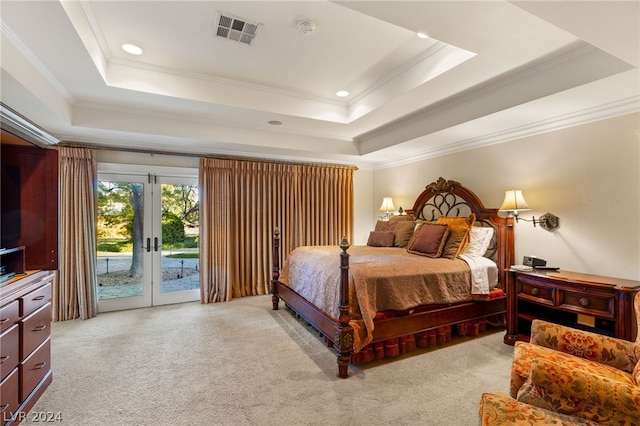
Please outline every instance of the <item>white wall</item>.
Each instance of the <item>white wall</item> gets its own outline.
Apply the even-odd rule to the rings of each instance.
[[[384,196],[392,196],[396,207],[409,208],[424,186],[440,177],[458,181],[475,192],[487,207],[500,207],[506,189],[521,188],[532,211],[521,213],[521,217],[529,218],[549,212],[559,216],[560,227],[550,232],[521,221],[515,227],[516,259],[521,259],[523,255],[534,255],[546,259],[549,265],[558,266],[566,270],[640,280],[640,114],[636,113],[463,152],[396,167],[374,171],[371,221],[375,221],[376,211]]]
[[[373,186],[374,171],[365,169],[359,169],[354,174],[353,182],[354,186],[354,238],[351,245],[366,245],[368,239],[369,233],[375,225],[375,217],[371,211],[371,206],[375,204]]]
[[[96,154],[98,163],[114,163],[127,164],[157,166],[192,168],[198,169],[199,165],[199,157],[193,156],[182,156],[127,152],[112,150],[99,150]]]

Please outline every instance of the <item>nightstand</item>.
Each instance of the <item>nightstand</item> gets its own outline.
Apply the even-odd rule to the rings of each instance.
[[[640,287],[640,281],[629,280],[567,271],[509,271],[507,273],[506,291],[507,295],[507,331],[503,342],[512,345],[518,340],[529,340],[531,321],[537,318],[564,325],[631,341],[635,340],[638,326],[633,307],[633,300]]]

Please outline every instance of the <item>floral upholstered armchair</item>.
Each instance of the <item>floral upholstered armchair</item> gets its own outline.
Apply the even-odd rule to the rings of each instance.
[[[516,425],[520,426],[535,425],[560,425],[564,426],[583,425],[596,426],[598,423],[584,419],[556,413],[555,412],[520,402],[501,392],[488,392],[483,394],[479,406],[480,426],[512,426]]]
[[[530,343],[516,342],[511,374],[510,390],[511,396],[521,402],[559,413],[590,420],[598,423],[622,425],[640,425],[640,344],[538,320],[533,320]],[[639,295],[635,302],[640,301]]]

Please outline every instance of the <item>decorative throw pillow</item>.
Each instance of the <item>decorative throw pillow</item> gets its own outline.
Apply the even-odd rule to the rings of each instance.
[[[434,258],[440,257],[450,232],[447,225],[443,225],[427,223],[425,222],[418,227],[407,246],[407,251],[411,253]]]
[[[394,246],[404,248],[406,247],[414,232],[415,225],[415,221],[397,221],[395,225],[394,232],[395,233]]]
[[[393,215],[395,216],[390,216],[389,220],[390,222],[407,221],[414,221],[415,219],[416,218],[412,215]]]
[[[398,222],[396,221],[386,221],[378,220],[374,229],[376,231],[394,231],[396,226]]]
[[[439,217],[436,223],[448,225],[450,233],[442,253],[442,257],[454,259],[462,253],[468,243],[468,235],[472,226],[475,221],[475,214],[473,213],[466,217],[447,217],[443,216]]]
[[[392,231],[371,231],[368,240],[367,245],[374,247],[393,247],[394,243],[394,239],[395,233]]]
[[[468,216],[455,216],[451,217],[447,216],[440,216],[435,223],[444,224],[465,225],[471,227],[475,223],[476,217],[474,213],[472,213]]]
[[[462,254],[473,256],[484,256],[490,244],[495,230],[491,227],[486,227],[472,226],[469,235],[469,243]]]

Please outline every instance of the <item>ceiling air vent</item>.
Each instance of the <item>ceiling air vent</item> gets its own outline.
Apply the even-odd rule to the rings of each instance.
[[[240,18],[234,17],[227,14],[218,13],[216,19],[216,36],[240,42],[247,45],[251,45],[257,33],[260,24],[252,23]]]

